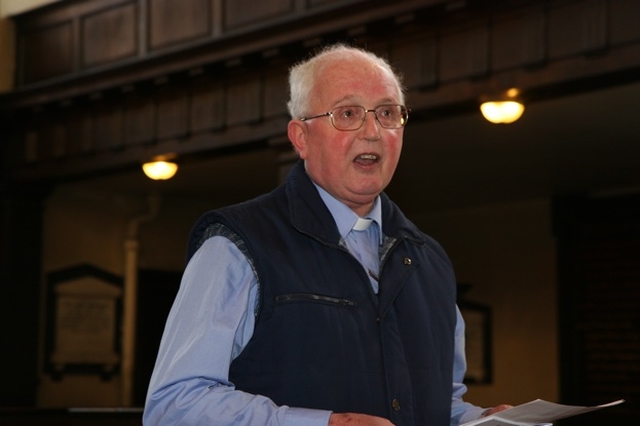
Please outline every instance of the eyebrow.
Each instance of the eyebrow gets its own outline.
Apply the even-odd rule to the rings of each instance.
[[[346,95],[341,98],[332,104],[332,108],[333,108],[344,102],[353,100],[356,106],[361,104],[357,103],[354,98],[358,97],[356,96],[358,95]],[[382,99],[377,102],[376,101],[376,105],[381,105],[399,103],[401,102],[398,99],[397,101],[387,97]]]

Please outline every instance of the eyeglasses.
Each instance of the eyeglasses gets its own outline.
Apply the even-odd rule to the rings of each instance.
[[[300,118],[301,122],[325,116],[329,116],[332,124],[337,130],[346,131],[354,131],[360,129],[365,121],[368,112],[373,112],[378,122],[383,128],[390,129],[395,129],[403,127],[407,123],[410,110],[401,105],[390,104],[392,105],[381,105],[372,110],[368,110],[361,106],[339,106],[328,112],[309,117],[304,117]]]

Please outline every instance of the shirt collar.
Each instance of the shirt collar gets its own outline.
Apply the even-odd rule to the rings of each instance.
[[[320,196],[335,220],[340,236],[344,239],[349,232],[351,231],[358,220],[359,216],[343,203],[338,200],[314,182],[314,185],[317,189]],[[381,208],[380,197],[378,196],[375,200],[372,210],[367,214],[365,218],[370,219],[377,223],[380,230],[380,239],[382,239],[382,231]]]

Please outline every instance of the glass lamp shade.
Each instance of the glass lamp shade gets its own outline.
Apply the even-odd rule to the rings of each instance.
[[[163,161],[154,161],[143,164],[142,168],[146,176],[154,180],[166,180],[172,178],[176,173],[178,168],[177,164],[171,162]]]
[[[501,123],[506,124],[511,123],[519,119],[522,115],[524,111],[524,106],[522,103],[515,101],[493,101],[489,102],[485,102],[481,104],[480,108],[483,115],[487,120],[493,123]]]

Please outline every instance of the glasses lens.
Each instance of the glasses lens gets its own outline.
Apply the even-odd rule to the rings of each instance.
[[[332,110],[330,114],[333,126],[339,130],[356,130],[360,128],[366,119],[367,110],[361,106],[341,106]],[[393,129],[403,127],[406,123],[408,119],[408,111],[403,105],[382,105],[375,108],[374,112],[378,121],[383,128]]]
[[[365,118],[366,110],[360,106],[342,106],[334,109],[331,114],[331,118],[334,126],[340,130],[356,130],[361,126]]]
[[[400,105],[380,105],[375,110],[375,114],[379,122],[383,127],[392,129],[397,128],[403,127],[406,123],[408,118],[408,114],[407,109]]]

